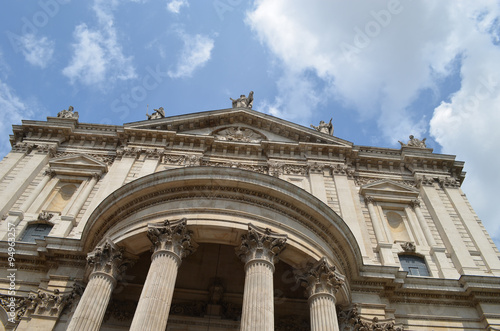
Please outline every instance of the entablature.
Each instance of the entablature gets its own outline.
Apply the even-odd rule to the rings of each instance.
[[[401,203],[405,203],[409,204],[413,200],[417,199],[419,195],[419,190],[410,186],[397,182],[390,180],[387,179],[363,185],[360,188],[360,194],[366,197],[369,197],[376,201],[392,202]]]

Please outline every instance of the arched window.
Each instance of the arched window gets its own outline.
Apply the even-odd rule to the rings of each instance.
[[[22,237],[19,241],[26,242],[35,243],[35,239],[44,239],[50,232],[53,226],[54,225],[43,223],[36,223],[34,224],[29,224],[24,232]]]
[[[424,258],[416,255],[406,254],[400,254],[399,259],[403,270],[408,272],[408,275],[417,276],[430,276],[426,263]]]

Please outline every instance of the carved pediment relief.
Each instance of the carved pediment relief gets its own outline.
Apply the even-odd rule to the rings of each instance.
[[[414,188],[398,182],[390,180],[381,180],[361,186],[360,190],[360,194],[366,197],[371,197],[377,201],[382,201],[395,202],[408,203],[412,200],[417,198],[419,194],[418,190]]]
[[[252,129],[240,126],[233,126],[225,128],[219,129],[211,134],[218,140],[238,142],[254,143],[258,143],[267,138],[264,135]]]
[[[87,155],[81,154],[77,154],[75,155],[71,155],[55,158],[49,161],[50,169],[57,174],[70,175],[77,175],[90,176],[94,174],[101,175],[107,172],[108,168],[107,164]]]
[[[319,143],[348,148],[352,148],[352,143],[333,136],[328,137],[316,130],[306,127],[253,110],[240,108],[235,109],[231,108],[162,118],[154,121],[144,121],[125,124],[125,131],[141,130],[141,134],[145,134],[149,130],[154,130],[156,135],[163,131],[167,134],[183,134],[197,136],[213,136],[219,140],[226,140],[246,142],[274,141],[281,142],[302,142]]]

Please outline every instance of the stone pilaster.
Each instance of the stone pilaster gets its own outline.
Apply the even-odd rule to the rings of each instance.
[[[4,178],[10,171],[16,167],[21,160],[33,150],[34,145],[29,143],[22,143],[20,142],[13,146],[11,152],[1,161],[0,174],[0,181],[4,179]]]
[[[298,275],[297,279],[302,285],[306,287],[306,291],[310,308],[311,331],[338,331],[339,327],[335,305],[336,301],[335,295],[339,288],[343,282],[335,273],[335,267],[330,265],[324,256],[321,260],[316,263],[308,270]]]
[[[460,275],[467,275],[479,274],[481,273],[469,251],[469,250],[460,233],[445,203],[439,194],[434,182],[424,178],[419,180],[422,199],[434,221],[447,251],[451,256],[453,262]]]
[[[37,152],[33,151],[24,157],[22,163],[21,162],[17,164],[18,170],[16,176],[9,181],[0,193],[0,217],[6,214],[23,193],[29,185],[36,177],[47,163],[49,159],[54,152],[55,148],[47,145],[40,145]]]
[[[377,250],[379,251],[383,266],[384,265],[395,265],[395,260],[392,251],[392,243],[388,242],[386,234],[381,223],[381,221],[375,209],[374,204],[374,199],[370,196],[366,196],[365,201],[367,205],[370,217],[372,221],[373,227],[377,241]]]
[[[258,228],[249,223],[248,233],[242,236],[242,244],[236,249],[236,253],[245,264],[245,281],[240,331],[267,331],[274,330],[274,292],[273,281],[274,265],[278,260],[278,255],[285,247],[287,236],[275,233],[268,229]]]
[[[339,203],[341,216],[353,233],[359,246],[364,259],[370,259],[369,257],[368,250],[373,250],[369,246],[369,235],[366,229],[364,217],[361,211],[361,207],[357,201],[353,198],[357,193],[354,186],[354,182],[350,179],[355,171],[351,168],[343,164],[331,165],[333,179],[335,186]]]
[[[87,183],[83,190],[78,196],[76,200],[73,204],[71,208],[68,213],[68,217],[69,216],[73,218],[77,218],[76,217],[87,200],[94,187],[100,178],[99,174],[95,173],[89,178]]]
[[[74,331],[84,330],[89,331],[95,331],[99,330],[108,304],[113,290],[116,285],[117,279],[126,268],[128,262],[124,260],[122,252],[111,240],[107,239],[104,243],[88,254],[87,261],[89,265],[92,269],[87,286],[73,315],[67,330]]]
[[[191,243],[191,232],[187,230],[187,223],[186,218],[175,222],[166,221],[161,224],[149,224],[147,234],[153,245],[153,250],[152,261],[139,301],[130,329],[131,330],[165,330],[167,325],[168,317],[175,285],[178,269],[181,263],[182,259],[193,252],[194,248]]]

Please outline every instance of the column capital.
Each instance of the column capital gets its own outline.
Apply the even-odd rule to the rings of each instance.
[[[26,155],[31,153],[30,152],[35,148],[35,145],[31,143],[19,142],[12,146],[12,152],[22,153]]]
[[[414,209],[419,208],[421,205],[421,203],[419,199],[415,199],[410,202],[410,206]]]
[[[94,274],[105,274],[110,277],[115,281],[118,279],[122,272],[124,272],[130,263],[131,262],[123,257],[123,249],[114,244],[109,238],[106,238],[105,242],[98,246],[91,252],[87,256],[87,263],[92,269],[91,276]]]
[[[99,181],[102,175],[101,174],[96,172],[97,173],[92,173],[90,177],[90,180],[94,179],[95,181]]]
[[[335,267],[329,264],[324,256],[307,270],[297,274],[296,277],[297,281],[306,287],[306,293],[309,298],[317,294],[326,294],[334,296],[338,289],[343,284],[343,280],[335,274]]]
[[[372,196],[365,196],[364,199],[367,204],[373,204],[375,201],[374,197]]]
[[[48,170],[45,170],[43,174],[44,176],[48,176],[50,179],[55,177],[56,176],[56,172],[55,171],[51,169],[46,169]]]
[[[152,243],[153,258],[156,253],[164,251],[173,253],[178,257],[179,261],[195,251],[195,247],[191,244],[191,239],[192,231],[187,230],[187,219],[185,218],[180,220],[171,222],[167,220],[161,223],[153,224],[148,224],[148,228],[147,235]]]
[[[261,228],[257,227],[252,224],[248,224],[248,234],[242,235],[241,239],[242,241],[240,246],[236,248],[236,254],[245,264],[253,260],[264,260],[274,265],[278,260],[279,253],[286,247],[287,235],[285,234],[279,234],[270,230],[269,228]]]

